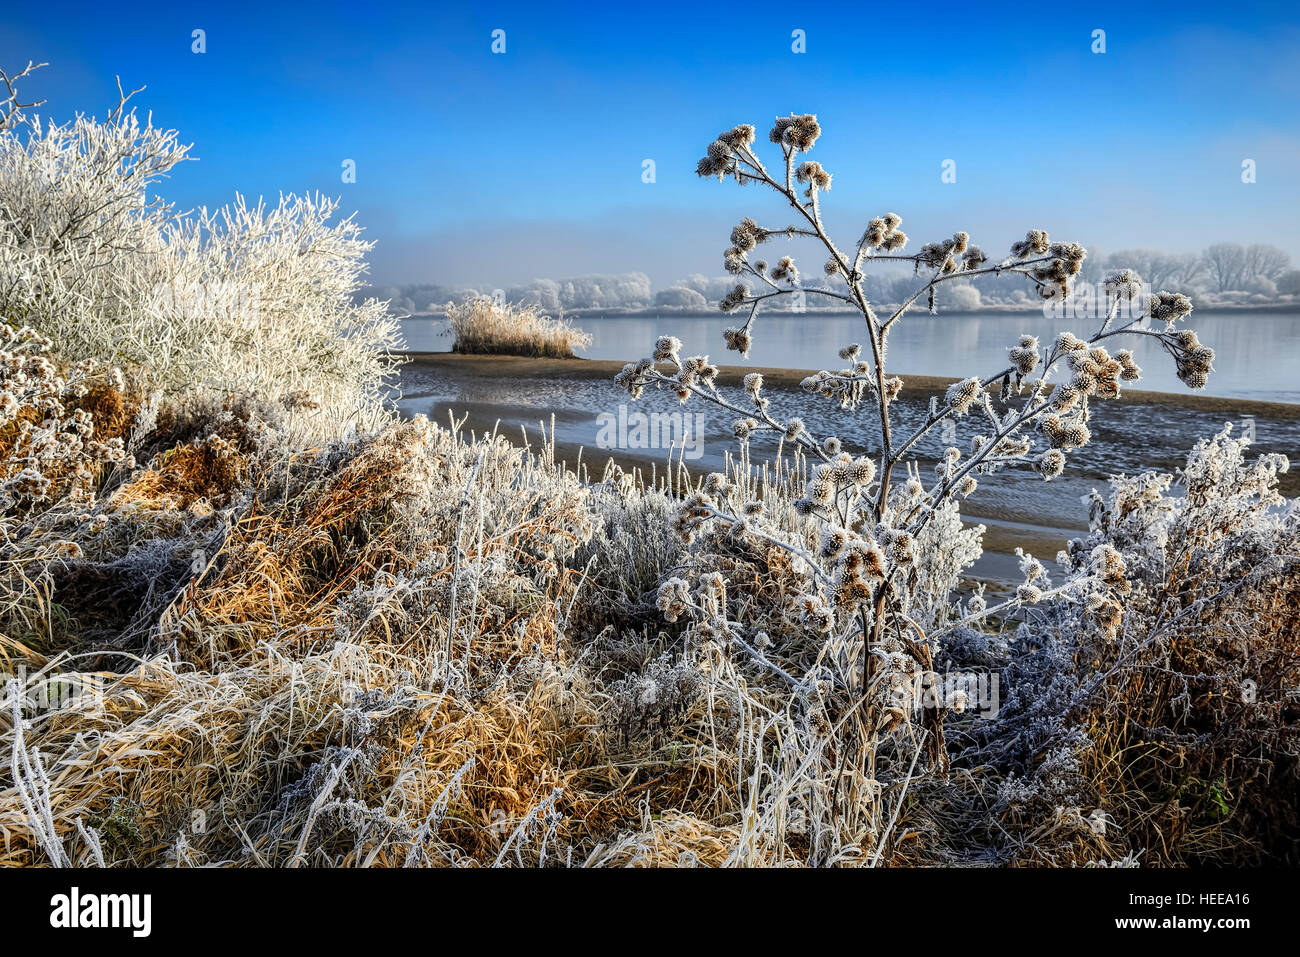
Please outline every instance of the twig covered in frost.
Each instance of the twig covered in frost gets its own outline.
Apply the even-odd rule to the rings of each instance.
[[[58,838],[51,801],[52,786],[39,751],[27,748],[23,733],[22,702],[26,691],[20,682],[16,679],[6,682],[6,697],[9,701],[12,730],[10,769],[13,781],[27,815],[27,825],[54,867],[71,867],[71,862],[64,847]]]
[[[86,826],[79,815],[75,821],[76,829],[86,844],[96,865],[101,868],[106,868],[106,864],[100,837],[95,828]]]
[[[431,803],[429,811],[412,841],[405,863],[407,867],[413,866],[419,859],[426,856],[425,844],[430,836],[437,836],[439,828],[451,801],[457,797],[461,791],[463,778],[475,765],[475,758],[471,757],[464,762],[451,777],[436,799]]]
[[[467,480],[464,492],[457,506],[457,521],[451,574],[450,597],[450,613],[448,617],[447,651],[448,659],[454,654],[455,630],[457,621],[459,573],[461,559],[467,557],[461,543],[465,517],[476,500],[472,492],[482,466],[485,454],[481,449]]]
[[[514,850],[516,861],[520,866],[524,864],[519,847],[537,832],[541,833],[541,842],[539,848],[537,866],[542,866],[545,860],[546,844],[563,818],[557,808],[557,803],[563,792],[563,788],[555,787],[552,792],[529,811],[506,839],[492,867],[501,867],[509,851]]]
[[[307,844],[317,817],[332,795],[348,765],[360,754],[359,749],[350,748],[343,751],[340,760],[332,767],[324,784],[313,800],[302,828],[295,852],[287,866],[296,867],[302,863],[306,853]]]

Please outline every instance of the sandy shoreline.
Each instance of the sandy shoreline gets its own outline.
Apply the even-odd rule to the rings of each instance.
[[[468,355],[440,352],[400,352],[405,362],[456,370],[459,374],[487,378],[542,376],[579,379],[611,379],[626,363],[619,361],[578,358],[556,359],[495,355]],[[1125,389],[1118,402],[1128,400],[1145,404],[1183,407],[1201,411],[1287,420],[1300,420],[1300,404],[1220,397],[1194,393],[1173,393]],[[799,381],[819,370],[800,370],[765,367],[720,365],[722,381],[738,384],[746,373],[757,372],[763,374],[765,385],[771,388],[797,388]],[[942,390],[958,379],[933,376],[910,376],[899,373],[904,382],[904,393],[922,391],[929,393]]]

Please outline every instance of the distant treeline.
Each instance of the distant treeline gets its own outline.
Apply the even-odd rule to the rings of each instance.
[[[394,311],[409,313],[441,312],[446,304],[480,296],[498,297],[512,303],[533,304],[550,313],[595,309],[615,311],[655,309],[664,311],[697,312],[711,310],[738,281],[736,277],[693,274],[656,290],[645,273],[635,273],[592,275],[563,279],[540,278],[521,286],[482,288],[426,283],[368,287],[357,295],[389,300]],[[1289,297],[1300,297],[1300,270],[1293,269],[1287,252],[1267,244],[1216,243],[1200,253],[1170,254],[1148,249],[1123,250],[1106,255],[1091,251],[1079,280],[1098,284],[1119,269],[1132,268],[1141,276],[1148,291],[1177,291],[1195,295],[1202,305],[1286,302]],[[1022,276],[981,277],[978,283],[953,282],[942,290],[941,308],[973,309],[985,306],[1034,303],[1036,295]],[[864,283],[867,296],[877,303],[899,303],[916,291],[920,284],[910,271],[901,271],[893,263],[869,271]],[[808,275],[803,288],[834,289],[836,281]],[[778,297],[769,304],[773,311],[790,310],[794,304],[792,297]],[[807,304],[824,308],[824,300]]]

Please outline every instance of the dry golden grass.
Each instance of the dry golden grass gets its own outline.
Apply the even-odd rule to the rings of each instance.
[[[176,446],[160,456],[155,466],[140,473],[112,496],[113,505],[124,506],[133,503],[149,509],[178,511],[188,509],[201,499],[220,506],[241,489],[247,468],[246,458],[233,446],[217,435],[199,441]]]
[[[1157,850],[1152,856],[1176,864],[1297,862],[1294,835],[1300,831],[1300,811],[1295,800],[1300,764],[1300,705],[1288,691],[1300,685],[1300,572],[1294,571],[1216,607],[1130,663],[1107,682],[1101,704],[1086,714],[1088,733],[1094,744],[1086,771],[1123,826],[1129,840]],[[1179,594],[1182,607],[1222,586],[1217,570],[1208,568],[1190,576],[1176,569],[1165,584],[1166,594]],[[1104,647],[1097,652],[1102,671],[1115,667],[1115,651]]]
[[[609,699],[589,670],[575,666],[576,647],[563,630],[562,609],[573,609],[583,578],[554,559],[592,534],[584,487],[499,439],[471,445],[419,421],[396,426],[351,446],[244,463],[255,472],[252,493],[221,543],[160,612],[144,653],[94,674],[97,700],[66,710],[0,716],[0,748],[41,752],[49,783],[0,776],[0,863],[47,864],[53,857],[31,825],[24,790],[50,809],[53,842],[75,863],[164,864],[329,865],[333,866],[538,864],[626,845],[647,807],[716,808],[726,761],[704,742],[681,741],[669,767],[634,757],[603,714]],[[113,508],[141,529],[212,495],[212,484],[237,473],[214,471],[198,446],[182,442],[120,490]],[[67,652],[48,656],[24,646],[11,648],[33,671],[92,679]],[[491,572],[466,580],[451,598],[457,565]],[[683,719],[698,726],[709,719],[699,706]],[[84,838],[77,823],[100,837],[99,852]]]
[[[70,403],[71,408],[84,410],[93,416],[96,435],[99,439],[127,438],[141,404],[141,397],[134,392],[105,381],[93,381],[88,384],[87,392]]]
[[[499,354],[551,358],[573,358],[576,350],[588,347],[593,338],[563,319],[555,319],[544,315],[537,306],[500,304],[483,297],[458,304],[448,303],[446,314],[455,335],[454,352],[472,354]]]
[[[956,767],[950,775],[908,771],[925,738],[907,723],[873,746],[874,783],[863,779],[854,706],[794,693],[775,672],[717,641],[682,647],[680,633],[653,613],[654,584],[687,559],[668,527],[672,503],[614,471],[602,482],[582,484],[543,448],[533,455],[493,436],[471,441],[417,419],[329,447],[293,451],[269,441],[255,413],[228,405],[190,419],[167,411],[142,446],[158,448],[96,510],[104,518],[60,531],[83,543],[84,558],[60,563],[45,580],[47,605],[67,609],[59,641],[29,641],[9,628],[0,645],[5,670],[26,667],[28,690],[68,681],[89,693],[68,708],[0,708],[0,865],[473,866],[736,866],[1002,864],[1055,867],[1124,859],[1139,845],[1148,864],[1251,857],[1260,814],[1291,814],[1281,786],[1261,779],[1260,764],[1220,766],[1232,754],[1250,760],[1241,733],[1205,749],[1144,736],[1141,726],[1168,723],[1176,689],[1159,675],[1231,668],[1232,628],[1174,641],[1146,670],[1121,671],[1099,706],[1082,714],[1094,741],[1088,775],[1122,829],[1099,835],[1077,808],[1017,807],[989,814],[1002,773],[991,767]],[[703,559],[735,581],[733,610],[778,639],[770,659],[791,673],[814,666],[825,646],[787,613],[794,569],[783,551],[702,535]],[[1223,769],[1238,815],[1220,822],[1170,801],[1169,790]],[[1296,580],[1287,578],[1253,595],[1252,614],[1274,634],[1296,635]],[[1252,653],[1270,682],[1294,679],[1295,641],[1261,641]],[[1232,725],[1230,702],[1211,696],[1192,701],[1196,721]],[[958,753],[979,719],[953,716],[948,741]]]

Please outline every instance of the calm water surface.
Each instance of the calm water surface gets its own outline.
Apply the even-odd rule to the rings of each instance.
[[[403,367],[399,408],[406,416],[422,413],[443,424],[450,413],[472,415],[471,427],[483,431],[497,425],[505,435],[518,438],[522,427],[536,439],[541,422],[562,443],[587,449],[583,459],[598,468],[613,451],[601,450],[601,420],[640,412],[690,416],[682,425],[691,429],[693,455],[686,462],[695,469],[717,469],[738,446],[730,427],[736,415],[699,399],[682,406],[667,390],[650,389],[635,403],[605,379],[554,377],[491,378],[418,362]],[[1066,475],[1048,483],[1019,469],[979,477],[980,489],[963,507],[964,515],[1062,528],[1086,528],[1087,509],[1080,501],[1093,488],[1105,488],[1109,475],[1155,469],[1172,472],[1185,463],[1187,452],[1196,440],[1221,430],[1227,414],[1173,405],[1123,401],[1096,403],[1090,423],[1094,441],[1070,455]],[[783,415],[799,415],[815,436],[838,435],[849,451],[878,454],[878,430],[871,408],[843,411],[833,403],[791,388],[771,395]],[[1257,415],[1255,453],[1283,452],[1294,460],[1300,458],[1300,419],[1280,419]],[[948,436],[935,429],[913,448],[928,470],[948,443],[968,449],[973,435],[988,432],[988,421],[973,414],[956,423]],[[906,395],[892,408],[896,434],[907,435],[925,419],[926,398]],[[662,442],[633,456],[643,462],[665,463],[676,454]],[[768,437],[752,442],[754,459],[767,459],[777,444]]]
[[[721,330],[738,322],[734,316],[713,315],[665,315],[659,318],[631,317],[584,318],[575,322],[595,338],[584,357],[630,361],[649,354],[657,335],[673,335],[682,340],[686,354],[709,354],[716,363],[816,370],[843,366],[837,351],[851,342],[865,342],[861,320],[847,315],[759,316],[754,345],[747,361],[724,348]],[[921,312],[901,320],[890,334],[889,368],[901,374],[948,376],[988,375],[1006,366],[1006,349],[1025,333],[1047,341],[1066,329],[1086,338],[1096,329],[1096,321],[1048,319],[1039,312],[935,317]],[[1198,310],[1183,325],[1196,331],[1202,342],[1216,350],[1215,368],[1205,395],[1300,403],[1300,313],[1253,313]],[[1151,337],[1133,336],[1108,340],[1109,349],[1131,348],[1144,372],[1138,388],[1168,392],[1186,391],[1174,373],[1173,362]],[[443,318],[419,317],[403,321],[408,348],[414,351],[448,351],[452,341]]]

